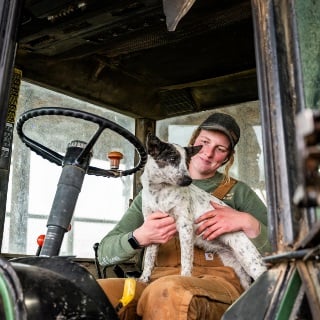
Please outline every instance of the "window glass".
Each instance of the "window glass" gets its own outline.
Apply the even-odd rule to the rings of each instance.
[[[50,212],[62,168],[40,157],[23,144],[15,132],[13,143],[13,149],[11,162],[10,177],[2,252],[34,255],[38,249],[37,238],[40,234],[45,234],[47,219]],[[86,175],[75,209],[71,229],[65,236],[60,253],[62,255],[74,255],[78,257],[94,257],[93,244],[100,241],[103,236],[115,225],[127,208],[132,195],[132,175],[120,178],[109,178]],[[74,140],[88,141],[95,131],[96,125],[80,119],[74,119],[70,117],[44,116],[29,120],[24,127],[24,131],[29,137],[60,154],[65,154],[68,143]],[[17,118],[26,110],[42,107],[61,107],[78,109],[104,117],[135,133],[135,122],[133,118],[127,117],[108,110],[31,84],[26,82],[22,82],[18,103]],[[107,158],[107,153],[114,150],[119,151],[125,155],[119,168],[125,170],[134,167],[134,148],[129,142],[118,135],[107,129],[103,133],[94,147],[92,159],[90,165],[106,169],[110,169],[110,164]]]
[[[230,106],[209,111],[197,113],[189,115],[162,120],[157,122],[157,135],[163,139],[186,146],[191,135],[197,126],[213,112],[222,112],[227,113],[235,118],[241,130],[241,136],[239,142],[236,147],[235,161],[230,171],[231,175],[235,178],[247,183],[250,187],[254,189],[261,199],[266,203],[265,179],[264,177],[263,152],[259,104],[257,100],[253,102],[243,103],[239,105]]]
[[[29,150],[20,140],[15,133],[14,137],[4,234],[2,252],[34,255],[38,249],[37,238],[40,234],[46,234],[46,225],[62,168],[42,158]],[[100,241],[105,234],[110,231],[126,210],[132,197],[133,176],[114,179],[86,175],[75,209],[71,230],[65,235],[60,254],[94,258],[93,244]],[[262,141],[258,101],[235,106],[231,106],[215,110],[228,113],[235,117],[241,129],[241,136],[240,141],[236,148],[236,160],[233,166],[231,175],[249,184],[265,202],[265,194]],[[88,141],[96,126],[77,119],[75,124],[72,118],[49,116],[29,120],[25,128],[27,134],[32,138],[59,153],[64,154],[68,143],[74,139]],[[28,83],[22,82],[18,104],[17,117],[26,110],[47,106],[73,108],[100,115],[134,132],[134,119],[113,112],[103,108],[56,93]],[[183,145],[187,145],[190,137],[197,125],[214,111],[209,111],[158,121],[156,125],[157,134],[160,138]],[[122,152],[124,156],[120,168],[124,170],[134,166],[134,148],[126,141],[107,129],[100,138],[93,151],[92,166],[109,169],[109,162],[106,155],[109,151],[116,150]]]
[[[320,31],[319,33],[320,25],[320,8],[319,1],[309,0],[296,0],[294,3],[296,11],[297,26],[299,39],[299,52],[301,60],[302,84],[304,88],[304,103],[307,108],[320,109],[320,96],[319,92],[320,82],[320,64],[319,53]]]

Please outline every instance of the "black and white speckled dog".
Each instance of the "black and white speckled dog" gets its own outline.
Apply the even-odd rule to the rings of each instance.
[[[168,213],[175,218],[181,246],[181,275],[190,276],[192,272],[193,258],[193,248],[194,244],[208,252],[218,253],[224,265],[233,267],[239,277],[243,287],[247,289],[253,278],[254,280],[266,270],[261,257],[256,248],[243,232],[237,232],[225,234],[212,241],[203,240],[201,236],[195,236],[195,219],[205,212],[213,209],[209,201],[214,201],[220,204],[225,205],[221,200],[191,184],[192,180],[188,173],[187,164],[192,156],[200,150],[202,146],[188,147],[184,148],[178,145],[164,142],[153,135],[149,135],[147,139],[148,160],[141,178],[143,188],[142,193],[142,209],[145,218],[154,211],[159,210]],[[146,248],[144,264],[144,269],[139,281],[148,282],[154,265],[158,250],[158,244],[152,244]]]

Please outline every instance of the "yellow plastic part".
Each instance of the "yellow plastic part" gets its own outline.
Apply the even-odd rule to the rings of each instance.
[[[119,303],[116,308],[116,311],[118,311],[123,307],[130,303],[133,299],[135,295],[136,285],[136,279],[134,278],[126,278],[125,281],[123,293],[123,295],[119,302]]]

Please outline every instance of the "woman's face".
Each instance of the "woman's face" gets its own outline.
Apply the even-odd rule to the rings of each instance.
[[[227,136],[223,133],[219,131],[205,130],[202,129],[199,135],[196,139],[194,145],[202,145],[202,149],[194,156],[193,156],[189,165],[189,170],[190,174],[193,179],[201,179],[208,178],[214,175],[214,174],[219,167],[224,164],[225,160],[227,160],[230,153],[230,142]]]

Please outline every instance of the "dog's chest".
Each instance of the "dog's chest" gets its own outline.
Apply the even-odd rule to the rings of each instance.
[[[142,197],[143,201],[143,208],[145,212],[143,213],[148,213],[159,210],[165,212],[169,213],[173,213],[177,210],[186,208],[190,206],[190,196],[188,187],[178,187],[170,186],[162,187],[158,185],[154,188],[143,189],[143,193]]]

